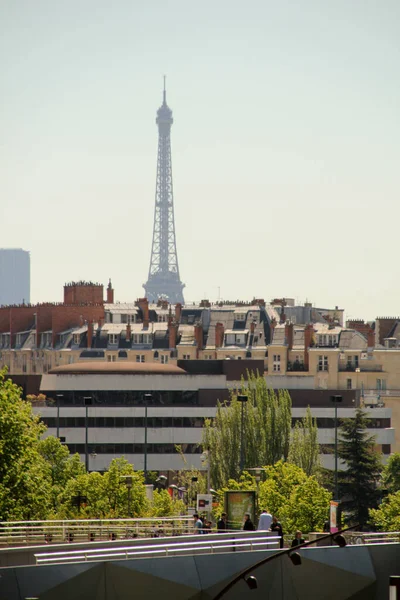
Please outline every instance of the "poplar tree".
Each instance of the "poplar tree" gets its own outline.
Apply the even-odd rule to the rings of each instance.
[[[203,431],[203,448],[209,450],[212,485],[217,488],[222,488],[229,479],[239,480],[240,475],[240,466],[242,409],[244,413],[244,429],[243,433],[244,455],[244,469],[275,464],[279,460],[287,461],[289,453],[291,430],[291,399],[289,393],[285,390],[279,390],[276,394],[272,389],[268,388],[263,377],[250,374],[246,387],[242,387],[241,394],[248,395],[248,401],[243,404],[237,400],[237,393],[232,393],[230,402],[218,403],[215,419],[206,421]]]
[[[296,424],[292,431],[290,448],[288,461],[303,469],[308,476],[314,475],[320,467],[319,454],[318,431],[316,419],[312,417],[310,407],[308,407],[305,416],[299,421]]]

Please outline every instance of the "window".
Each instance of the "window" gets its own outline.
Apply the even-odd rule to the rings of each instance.
[[[347,390],[351,390],[352,388],[352,380],[353,379],[349,378],[347,380]]]
[[[183,354],[183,360],[190,360],[191,356],[190,358],[190,354]]]
[[[74,345],[79,345],[81,340],[79,339],[81,338],[80,334],[74,334],[73,337],[73,341]]]
[[[246,319],[246,313],[235,313],[234,316],[234,320],[239,321],[245,321]]]
[[[109,334],[108,337],[108,341],[110,345],[114,345],[118,343],[118,334]]]
[[[168,363],[168,359],[169,359],[168,355],[163,355],[165,354],[161,355],[161,364],[166,364]]]
[[[107,355],[107,358],[108,362],[115,362],[116,360],[116,355]]]
[[[281,356],[279,355],[273,355],[273,371],[278,372],[282,371],[281,370],[281,363],[280,365]]]
[[[318,361],[318,371],[328,371],[328,357],[326,356],[320,355]]]
[[[144,363],[145,361],[145,355],[136,355],[136,362],[139,363]],[[163,362],[162,360],[161,362]]]
[[[386,389],[386,380],[381,379],[377,379],[376,382],[376,389],[380,391],[385,391]]]
[[[357,369],[359,366],[359,357],[360,356],[356,355],[354,357],[354,364]]]

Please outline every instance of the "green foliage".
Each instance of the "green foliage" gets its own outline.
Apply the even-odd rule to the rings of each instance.
[[[338,450],[339,457],[346,462],[347,469],[340,472],[341,509],[345,513],[347,522],[362,525],[367,523],[368,519],[369,509],[376,508],[380,494],[378,487],[382,472],[381,455],[375,450],[375,437],[369,435],[367,429],[369,422],[363,410],[358,407],[354,419],[346,419],[342,421],[340,428],[340,442]]]
[[[142,472],[135,472],[132,465],[125,458],[117,458],[112,460],[107,471],[103,474],[96,472],[81,474],[68,481],[58,498],[59,508],[57,514],[57,518],[123,518],[143,516],[148,510],[148,503],[145,492]],[[130,491],[130,516],[128,510],[128,489],[122,476],[127,475],[132,476],[132,487]],[[87,497],[87,505],[80,507],[74,506],[73,499],[79,495]]]
[[[400,491],[398,491],[386,497],[378,509],[372,509],[369,511],[370,519],[372,523],[378,531],[400,531]]]
[[[390,456],[388,461],[383,470],[383,482],[388,492],[392,494],[400,491],[400,453],[395,453]]]
[[[2,520],[43,518],[46,514],[50,504],[50,483],[46,478],[46,471],[43,459],[38,451],[38,443],[40,437],[46,428],[33,413],[31,405],[21,399],[21,390],[9,380],[5,380],[5,370],[0,372],[0,513]]]
[[[308,476],[316,474],[319,469],[319,454],[318,431],[316,419],[312,417],[310,407],[308,407],[304,418],[300,421],[298,421],[292,431],[290,448],[288,461],[302,468]]]
[[[244,451],[245,463],[244,468],[252,468],[260,465],[270,465],[282,459],[287,460],[289,452],[291,429],[291,398],[287,391],[281,390],[277,393],[268,388],[263,377],[250,374],[246,387],[241,390],[242,394],[248,395],[248,402],[243,404],[237,400],[237,395],[233,394],[229,403],[218,403],[216,416],[213,422],[206,421],[203,431],[202,446],[210,451],[211,479],[213,487],[222,488],[230,478],[238,481],[240,474],[240,449],[242,414],[242,408],[244,412]]]
[[[274,465],[265,468],[265,480],[259,484],[259,501],[260,509],[266,509],[279,518],[286,533],[293,532],[299,529],[304,533],[312,531],[321,531],[328,514],[331,494],[319,484],[314,476],[309,476],[300,468],[292,464],[280,461]]]

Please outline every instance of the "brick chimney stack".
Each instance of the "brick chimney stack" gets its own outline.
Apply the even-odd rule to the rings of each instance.
[[[273,318],[270,323],[271,337],[271,338],[270,342],[272,343],[274,335],[274,331],[276,327],[277,323],[276,319],[274,318]]]
[[[109,279],[109,281],[107,289],[107,304],[114,304],[114,290],[112,287],[111,279]]]
[[[305,326],[304,333],[304,366],[306,371],[310,370],[309,369],[309,349],[311,345],[314,331],[313,324],[308,324]]]
[[[196,346],[198,348],[196,349],[197,359],[199,356],[199,351],[203,349],[203,328],[201,323],[196,323],[194,330]]]
[[[181,303],[177,303],[175,306],[175,319],[177,323],[180,323],[181,319],[182,308],[182,304]]]
[[[285,326],[285,335],[288,348],[288,350],[292,350],[293,346],[294,331],[294,327],[293,323],[287,323]]]
[[[147,298],[139,298],[138,301],[138,305],[140,308],[142,312],[143,318],[143,329],[148,329],[149,325],[149,309],[148,302]]]
[[[92,348],[93,334],[93,322],[89,321],[88,323],[87,338],[87,348],[90,349]]]
[[[224,338],[224,326],[221,322],[217,322],[215,326],[215,344],[216,348],[219,348],[223,346]]]
[[[285,314],[283,306],[282,305],[282,309],[280,315],[280,324],[284,324],[286,321],[286,314]]]
[[[169,348],[171,349],[176,349],[178,330],[178,325],[174,320],[170,320],[168,324],[169,340]]]
[[[256,322],[253,320],[250,325],[250,333],[253,334],[254,334],[256,325]]]
[[[126,329],[126,341],[129,342],[131,341],[131,335],[132,331],[131,329],[131,325],[132,324],[128,323]]]
[[[367,334],[367,342],[368,348],[374,348],[375,346],[375,331],[371,328],[370,328]]]

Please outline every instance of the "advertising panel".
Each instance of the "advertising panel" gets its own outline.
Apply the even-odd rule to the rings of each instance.
[[[228,529],[243,529],[243,522],[245,513],[249,513],[254,524],[255,520],[256,494],[255,491],[226,491],[224,494],[224,500],[225,512],[227,513]]]

